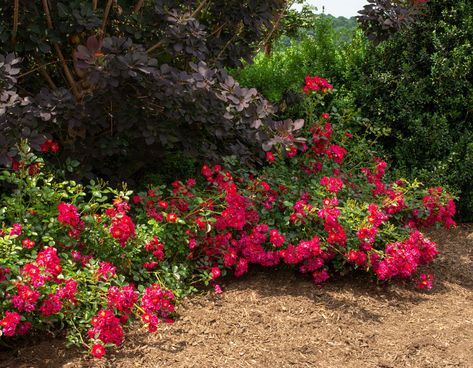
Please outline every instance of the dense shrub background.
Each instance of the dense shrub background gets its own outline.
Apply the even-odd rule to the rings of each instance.
[[[471,41],[473,37],[473,4],[469,1],[433,0],[428,3],[425,16],[409,27],[405,28],[377,47],[371,47],[366,54],[366,62],[363,75],[353,89],[356,95],[356,101],[362,108],[362,112],[377,126],[391,128],[393,134],[381,142],[392,156],[398,167],[431,183],[444,183],[462,192],[459,204],[460,215],[465,219],[473,219],[473,120],[472,116],[473,100],[473,55]]]

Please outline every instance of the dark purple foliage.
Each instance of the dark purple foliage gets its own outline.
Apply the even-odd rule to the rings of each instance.
[[[357,19],[368,38],[375,43],[379,43],[389,38],[394,33],[398,31],[402,28],[411,25],[423,12],[423,8],[427,1],[421,0],[367,0],[369,4],[364,6],[364,9],[357,12],[360,14]]]
[[[28,138],[35,150],[47,139],[54,139],[60,144],[59,159],[73,157],[81,162],[81,174],[98,174],[118,178],[126,178],[149,164],[157,164],[171,151],[180,151],[194,158],[217,161],[224,155],[237,155],[243,163],[254,164],[261,152],[261,146],[268,138],[264,126],[272,124],[273,108],[255,89],[242,88],[223,68],[237,66],[252,57],[271,28],[275,18],[286,5],[286,1],[276,0],[263,2],[250,0],[228,1],[213,0],[185,1],[157,0],[152,4],[145,2],[142,8],[133,10],[138,2],[122,1],[113,4],[107,18],[105,8],[92,9],[92,1],[75,0],[68,2],[48,1],[53,28],[49,29],[45,10],[40,2],[20,2],[19,27],[13,43],[13,3],[0,6],[3,16],[0,22],[0,28],[6,30],[0,39],[0,49],[10,52],[9,56],[0,59],[0,81],[2,89],[0,108],[0,161],[6,165],[15,155],[14,145],[21,138]],[[25,76],[17,80],[19,59]],[[66,63],[62,63],[57,48],[62,51]],[[28,21],[31,33],[21,26]],[[100,36],[103,23],[105,35]]]

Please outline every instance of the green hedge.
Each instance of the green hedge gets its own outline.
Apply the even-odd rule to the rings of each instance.
[[[377,47],[373,47],[368,51],[363,76],[354,88],[357,103],[363,107],[362,112],[378,126],[392,128],[393,136],[383,141],[384,146],[392,156],[399,168],[434,184],[440,183],[449,186],[460,193],[459,209],[462,220],[471,220],[473,216],[473,187],[471,183],[473,178],[473,57],[471,41],[473,37],[473,3],[469,1],[435,0],[430,2],[425,17],[410,28],[402,31]]]
[[[365,50],[368,44],[361,32],[354,29],[350,20],[346,20],[346,28],[340,29],[340,19],[337,24],[338,31],[336,31],[333,17],[325,16],[320,16],[313,21],[314,29],[299,29],[299,36],[295,38],[282,37],[277,42],[271,55],[267,56],[263,53],[258,54],[253,63],[240,70],[234,71],[234,74],[242,85],[255,88],[271,101],[279,102],[290,92],[301,93],[301,83],[306,75],[322,75],[338,86],[344,86],[351,78],[355,78],[364,57]]]

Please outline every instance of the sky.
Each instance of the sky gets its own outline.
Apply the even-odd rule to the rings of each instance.
[[[306,0],[306,3],[310,5],[316,6],[319,12],[321,12],[324,5],[325,9],[325,13],[330,14],[334,16],[343,16],[348,18],[357,15],[357,11],[362,9],[364,5],[368,4],[366,0]],[[300,6],[295,7],[300,9]]]

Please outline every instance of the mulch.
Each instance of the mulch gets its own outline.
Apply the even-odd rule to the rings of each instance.
[[[210,292],[187,299],[178,308],[179,317],[173,325],[161,325],[157,333],[149,334],[139,323],[131,327],[127,334],[125,344],[107,355],[108,359],[94,360],[79,349],[67,349],[62,339],[20,342],[13,350],[0,352],[0,367],[111,367],[115,368],[136,367],[259,367],[390,368],[405,367],[428,368],[453,367],[473,368],[473,224],[466,224],[452,231],[436,230],[428,234],[438,243],[441,254],[428,271],[436,276],[433,290],[420,292],[411,285],[378,286],[365,275],[352,274],[328,282],[322,287],[316,287],[309,279],[285,270],[274,271],[258,269],[238,279],[228,279],[223,283],[224,293],[220,295]]]

